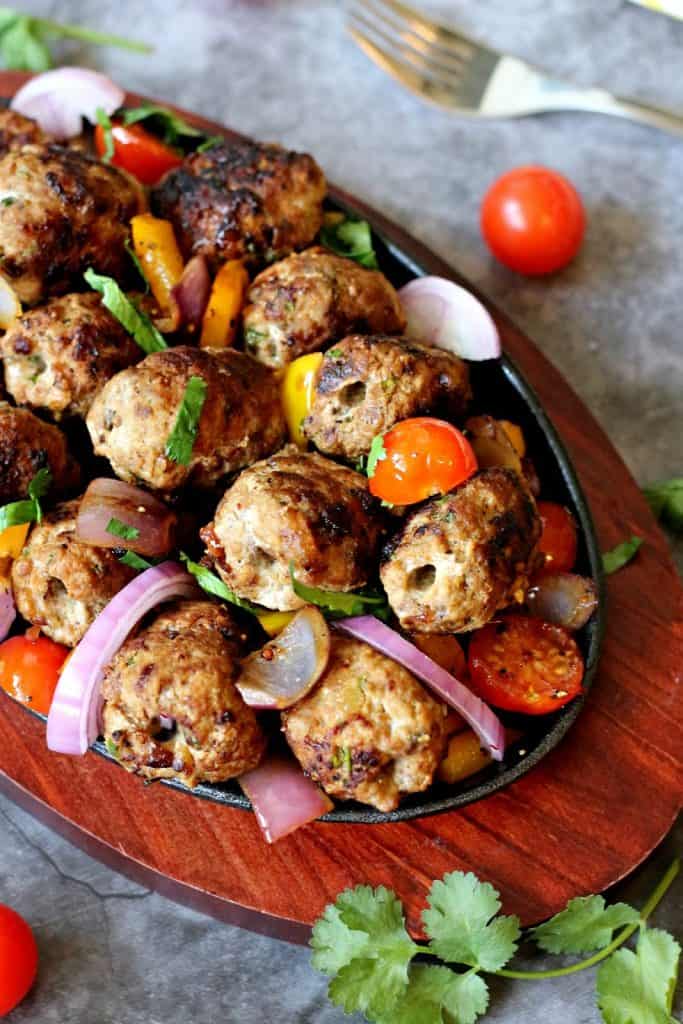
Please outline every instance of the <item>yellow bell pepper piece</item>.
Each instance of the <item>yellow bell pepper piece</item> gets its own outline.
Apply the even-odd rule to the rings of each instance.
[[[486,751],[482,751],[479,738],[473,731],[469,730],[457,733],[450,739],[447,753],[438,768],[437,777],[448,784],[454,784],[485,768],[491,761],[491,757]]]
[[[8,527],[0,533],[0,558],[6,558],[15,559],[19,557],[24,546],[30,527],[29,523],[22,524]]]
[[[133,216],[131,223],[132,239],[135,253],[141,265],[152,292],[162,310],[168,310],[171,305],[171,291],[180,281],[183,271],[184,263],[170,222],[147,213]]]
[[[231,346],[234,342],[239,318],[249,281],[248,274],[241,260],[230,260],[223,265],[214,280],[208,304],[203,319],[200,341],[200,348],[223,348]]]
[[[523,458],[526,452],[526,445],[524,436],[520,427],[516,424],[510,421],[500,419],[499,423],[520,458]]]
[[[282,382],[281,396],[286,421],[291,440],[304,449],[308,443],[302,432],[302,423],[312,408],[316,377],[323,360],[323,353],[316,352],[299,357],[287,366]]]
[[[257,615],[258,620],[263,628],[270,637],[278,635],[292,619],[297,612],[291,611],[272,611],[262,613]]]

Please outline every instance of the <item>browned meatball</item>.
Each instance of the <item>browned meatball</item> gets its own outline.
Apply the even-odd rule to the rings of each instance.
[[[33,304],[50,295],[63,293],[73,284],[80,284],[83,273],[89,266],[104,274],[119,276],[130,262],[124,247],[130,218],[143,208],[144,202],[141,187],[119,170],[75,150],[49,145],[28,145],[11,151],[0,159],[0,191],[4,198],[0,208],[0,271],[8,278],[21,302]]]
[[[320,228],[322,221],[322,202],[326,189],[324,174],[311,156],[289,151],[275,144],[224,140],[204,152],[190,154],[177,169],[170,171],[152,193],[153,206],[160,215],[172,221],[185,256],[203,254],[215,270],[222,261],[245,258],[257,264],[276,260],[310,243]]]
[[[54,640],[72,647],[77,645],[90,625],[118,591],[134,577],[135,571],[122,564],[110,549],[98,548],[75,540],[75,524],[80,501],[74,500],[60,505],[43,517],[43,521],[32,528],[23,552],[13,565],[12,582],[16,606],[22,616]]]
[[[13,407],[6,402],[0,402],[0,505],[26,498],[29,484],[40,469],[48,468],[52,476],[52,489],[57,493],[70,490],[78,484],[80,474],[78,466],[68,453],[65,437],[58,428],[42,421],[28,410]]]
[[[366,269],[354,261],[335,255],[322,247],[314,247],[280,261],[258,275],[250,287],[243,316],[245,348],[260,361],[274,367],[282,366],[303,354],[320,348],[353,332],[398,334],[404,327],[405,321],[395,289],[379,271]]]
[[[400,420],[417,415],[436,415],[452,420],[461,417],[471,396],[467,366],[461,359],[447,352],[400,338],[354,335],[343,340],[327,351],[317,375],[311,412],[304,422],[303,431],[319,449],[327,454],[353,459],[368,452],[374,436],[387,430]]]
[[[415,632],[442,633],[469,631],[483,626],[496,612],[524,594],[529,572],[534,568],[536,545],[540,537],[541,525],[535,502],[522,478],[510,469],[493,468],[480,473],[449,494],[430,501],[410,516],[391,546],[391,552],[381,568],[380,575],[391,606],[404,629]]]
[[[7,151],[32,143],[46,143],[51,139],[40,127],[36,121],[8,108],[0,109],[0,155],[4,155]]]
[[[239,671],[238,631],[225,608],[207,601],[180,601],[167,608],[152,624],[125,642],[105,671],[102,684],[104,733],[107,744],[124,767],[147,778],[176,778],[191,787],[201,781],[220,782],[240,775],[256,767],[262,757],[267,742],[253,710],[245,704],[234,684]]]
[[[289,570],[290,562],[298,582],[333,591],[350,591],[365,584],[370,577],[381,527],[364,476],[313,453],[303,453],[291,446],[276,455],[245,470],[228,490],[216,509],[214,520],[200,532],[223,580],[240,596],[271,609],[293,610],[306,604],[293,592]]]
[[[94,292],[59,297],[24,314],[8,330],[0,342],[0,353],[3,357],[6,389],[18,403],[46,410],[56,419],[86,415],[97,392],[114,374],[140,360],[143,354],[130,335],[102,304],[100,296]]]
[[[153,489],[169,493],[189,484],[208,488],[226,475],[270,453],[281,445],[285,430],[277,380],[270,371],[247,355],[232,349],[209,350],[181,346],[152,354],[137,365],[119,373],[104,386],[94,401],[86,421],[96,454],[107,457],[117,475],[125,481],[143,484]],[[200,377],[208,386],[189,463],[185,466],[166,455],[166,444],[175,424],[190,377]]]
[[[324,675],[311,693],[281,716],[287,741],[307,774],[320,783],[328,794],[345,799],[355,799],[384,811],[395,810],[403,794],[423,791],[429,787],[445,749],[448,731],[448,708],[433,698],[407,670],[360,641],[333,635],[330,659]]]

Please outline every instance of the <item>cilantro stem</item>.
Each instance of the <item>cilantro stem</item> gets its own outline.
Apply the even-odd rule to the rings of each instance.
[[[108,34],[75,25],[64,25],[51,19],[43,18],[33,18],[32,20],[40,29],[62,37],[69,37],[97,45],[110,46],[147,54],[153,52],[153,48],[149,45],[135,40],[131,40],[117,35]]]
[[[607,958],[629,939],[639,927],[645,924],[647,920],[659,904],[680,871],[680,859],[676,858],[672,863],[642,908],[639,921],[633,924],[628,925],[617,934],[610,944],[587,959],[566,967],[542,971],[519,971],[502,969],[494,972],[498,976],[520,980],[540,980],[561,977],[575,973],[591,967]]]

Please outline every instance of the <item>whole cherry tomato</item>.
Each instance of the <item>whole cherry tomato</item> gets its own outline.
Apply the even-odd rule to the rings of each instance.
[[[392,505],[405,505],[421,501],[433,495],[446,493],[470,477],[477,469],[477,462],[471,446],[462,433],[448,422],[428,417],[419,417],[401,421],[383,435],[381,449],[371,452],[368,464],[369,488],[373,495]],[[378,449],[376,438],[372,448]]]
[[[0,1017],[6,1016],[25,996],[35,981],[38,962],[38,950],[31,928],[19,914],[8,906],[0,904]]]
[[[546,501],[538,501],[537,506],[542,525],[542,532],[539,544],[539,551],[545,555],[545,563],[539,571],[557,573],[568,572],[573,569],[577,557],[578,534],[576,522],[570,511],[562,505]]]
[[[142,183],[148,185],[155,185],[167,171],[179,166],[183,157],[137,123],[127,126],[113,120],[112,125],[112,136],[114,148],[111,164],[129,172]],[[103,127],[98,124],[95,129],[94,141],[97,154],[101,157],[106,153],[106,140]]]
[[[33,710],[46,714],[49,710],[62,666],[70,650],[44,636],[27,635],[13,637],[0,644],[0,687],[17,700],[27,705]]]
[[[585,212],[580,196],[572,184],[561,173],[539,166],[527,166],[514,169],[500,177],[490,188],[484,198],[481,210],[481,229],[489,248],[500,261],[515,271],[530,275],[547,274],[562,268],[574,258],[581,244],[585,231]]]

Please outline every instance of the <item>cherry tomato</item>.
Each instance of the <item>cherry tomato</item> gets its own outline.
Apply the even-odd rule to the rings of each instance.
[[[69,653],[69,649],[43,636],[35,637],[28,635],[11,637],[0,645],[0,687],[17,700],[44,714],[48,713],[63,663]]]
[[[556,573],[572,571],[576,560],[578,540],[577,525],[571,512],[563,506],[553,502],[539,501],[537,505],[542,524],[542,534],[539,543],[539,551],[545,555],[545,564],[539,571]]]
[[[461,432],[446,421],[425,417],[402,420],[383,435],[383,445],[385,456],[377,461],[369,483],[370,493],[393,505],[403,505],[418,502],[438,493],[446,493],[470,477],[477,469],[477,462],[470,444]]]
[[[474,692],[489,704],[501,709],[535,715],[545,714],[557,710],[580,694],[584,669],[582,656],[574,640],[564,628],[537,619],[520,615],[509,615],[497,622],[490,623],[475,633],[469,647],[470,685]]]
[[[580,247],[585,231],[585,214],[581,198],[572,184],[561,173],[539,166],[518,167],[505,174],[494,183],[485,195],[481,210],[481,229],[489,248],[500,261],[515,271],[528,275],[547,274],[562,268],[572,260]]]
[[[35,981],[38,962],[38,950],[31,928],[21,916],[8,906],[0,904],[0,1017],[6,1016],[25,996]]]
[[[161,141],[138,124],[124,125],[119,122],[112,122],[112,134],[114,145],[114,153],[111,160],[112,164],[129,172],[142,183],[148,185],[155,185],[166,172],[178,166],[182,161],[182,156]],[[97,155],[102,157],[106,150],[106,145],[104,131],[101,125],[96,125],[94,138]]]

